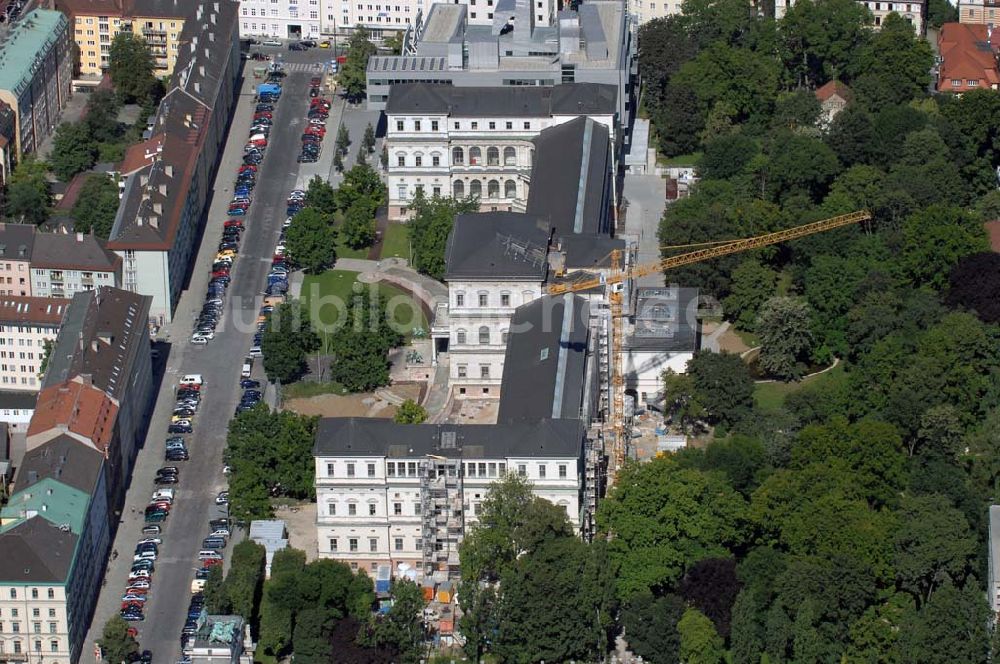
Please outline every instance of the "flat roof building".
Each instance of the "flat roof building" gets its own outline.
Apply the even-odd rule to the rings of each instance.
[[[69,20],[61,12],[36,8],[16,21],[0,39],[0,99],[14,110],[16,117],[16,160],[20,160],[23,154],[35,151],[46,137],[52,134],[59,123],[62,110],[70,95],[73,60]]]

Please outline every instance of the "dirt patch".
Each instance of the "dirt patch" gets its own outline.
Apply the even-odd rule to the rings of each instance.
[[[308,562],[317,559],[318,553],[317,532],[316,527],[317,507],[315,503],[304,502],[287,506],[283,505],[276,506],[275,513],[275,518],[283,520],[286,526],[290,547],[304,551]]]
[[[331,394],[318,395],[311,397],[287,400],[284,408],[303,415],[311,415],[325,417],[364,417],[393,418],[396,413],[396,406],[370,393],[343,396]],[[420,384],[411,384],[392,385],[386,390],[403,399],[412,399],[419,402],[421,389]]]
[[[499,404],[499,399],[455,399],[446,418],[446,423],[459,424],[496,424]]]
[[[720,351],[741,354],[750,348],[731,327],[723,333],[719,339],[719,345]]]

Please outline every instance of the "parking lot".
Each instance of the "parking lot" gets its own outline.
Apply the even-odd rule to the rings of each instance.
[[[259,82],[251,75],[255,61],[247,62],[243,86],[217,176],[205,233],[189,284],[176,310],[175,319],[162,330],[171,346],[146,444],[139,455],[113,548],[118,555],[109,566],[81,660],[94,661],[93,647],[107,619],[119,611],[137,540],[142,539],[143,513],[155,488],[154,477],[161,466],[178,466],[179,474],[169,515],[164,521],[142,622],[131,623],[138,629],[141,647],[152,651],[156,662],[176,662],[180,655],[180,634],[186,620],[190,586],[198,567],[197,554],[203,539],[209,534],[209,520],[225,515],[225,508],[214,504],[218,492],[226,488],[222,459],[227,427],[241,393],[239,384],[243,359],[250,346],[272,256],[286,209],[285,198],[299,181],[298,148],[308,105],[308,82],[316,70],[314,63],[330,59],[329,51],[286,52],[273,47],[269,52],[282,55],[288,66],[281,100],[275,106],[273,127],[265,157],[260,165],[252,204],[243,220],[246,226],[232,270],[224,311],[211,343],[196,346],[188,341],[201,311],[233,189],[255,107],[253,91]],[[164,462],[164,450],[179,377],[199,373],[203,378],[201,403],[192,421],[193,433],[185,436],[191,460]],[[339,113],[331,112],[323,154],[327,170],[330,166]],[[322,173],[324,160],[308,165],[311,172]],[[254,378],[261,377],[259,362],[255,363]]]

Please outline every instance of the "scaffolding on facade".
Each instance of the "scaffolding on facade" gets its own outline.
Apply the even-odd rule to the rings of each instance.
[[[425,578],[437,578],[443,581],[459,577],[459,545],[464,534],[464,496],[461,460],[434,456],[422,463],[421,481],[422,525],[422,563]],[[454,436],[454,432],[442,432],[442,448],[447,446],[445,438],[450,435]]]

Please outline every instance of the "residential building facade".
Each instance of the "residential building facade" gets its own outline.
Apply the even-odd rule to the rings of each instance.
[[[26,296],[31,296],[30,263],[37,231],[35,226],[31,224],[14,224],[0,223],[0,294]]]
[[[77,233],[40,233],[36,239],[31,261],[31,292],[37,297],[72,298],[76,293],[93,290],[102,287],[113,287],[121,285],[122,258],[107,248],[106,242],[91,234]]]
[[[319,557],[337,560],[371,573],[386,563],[397,569],[402,562],[426,574],[458,569],[458,546],[466,529],[475,522],[492,483],[512,472],[530,479],[535,494],[563,508],[574,527],[579,524],[584,480],[582,463],[584,427],[580,420],[556,420],[498,425],[399,425],[388,420],[357,418],[321,418],[314,447],[318,550]]]
[[[0,661],[8,662],[37,660],[52,664],[71,664],[78,661],[85,646],[84,640],[99,592],[110,543],[109,521],[101,454],[65,437],[59,437],[26,454],[17,475],[13,495],[0,514],[0,588]]]
[[[37,392],[40,388],[42,363],[47,351],[47,345],[54,344],[64,315],[68,308],[69,300],[58,298],[44,298],[13,296],[0,296],[0,390]]]
[[[59,123],[62,111],[70,95],[73,63],[73,51],[69,20],[61,12],[36,8],[16,21],[0,41],[0,100],[12,108],[16,117],[16,159],[20,161],[21,155],[35,151],[45,138],[52,134]]]
[[[160,105],[148,140],[131,148],[124,162],[135,165],[134,170],[122,168],[125,186],[107,247],[123,257],[122,288],[152,297],[151,324],[158,325],[170,321],[198,243],[202,217],[237,95],[236,85],[241,69],[238,32],[238,3],[225,0],[198,5],[192,19],[186,22],[174,74],[167,84],[167,93]]]
[[[959,22],[973,24],[996,24],[998,16],[1000,16],[1000,7],[995,0],[959,0],[955,5],[958,12]]]
[[[56,6],[70,17],[73,29],[73,37],[79,54],[78,75],[83,79],[92,79],[95,83],[108,70],[110,46],[116,36],[123,31],[141,35],[150,47],[156,75],[162,77],[172,74],[181,42],[180,38],[189,10],[189,6],[166,0],[146,0],[140,3],[133,0],[57,0]]]
[[[945,23],[938,34],[938,49],[941,59],[938,76],[937,91],[958,94],[979,88],[995,90],[1000,89],[1000,70],[997,63],[998,52],[1000,52],[1000,35],[994,40],[992,27],[984,24]]]
[[[419,191],[428,196],[479,197],[482,211],[525,211],[535,147],[532,141],[542,131],[581,116],[591,117],[614,134],[616,126],[616,89],[609,85],[576,83],[552,87],[496,88],[460,88],[448,85],[416,83],[393,85],[386,108],[386,147],[389,159],[387,172],[389,218],[398,220],[408,217],[408,208]]]
[[[256,0],[246,0],[240,4],[239,32],[241,37],[264,37],[280,39],[316,39],[322,36],[321,0]],[[355,24],[341,24],[341,28],[353,28]]]
[[[9,182],[11,174],[17,163],[16,144],[16,115],[11,106],[0,100],[0,187],[6,187]]]
[[[617,93],[615,111],[619,129],[615,132],[626,138],[634,112],[637,74],[636,48],[629,16],[623,3],[612,0],[595,0],[580,5],[577,10],[560,10],[552,26],[538,25],[531,0],[501,0],[509,10],[495,16],[491,25],[475,25],[470,22],[471,5],[433,3],[425,20],[422,13],[404,34],[402,54],[398,56],[376,55],[369,59],[366,75],[368,107],[373,110],[385,110],[393,85],[412,82],[440,83],[457,87],[504,88],[531,86],[556,86],[568,83],[595,83],[615,86]],[[485,109],[480,115],[490,115]]]
[[[819,121],[820,126],[828,128],[837,115],[846,108],[853,98],[853,94],[850,88],[838,80],[831,80],[816,90],[815,95],[821,106],[821,113]]]

